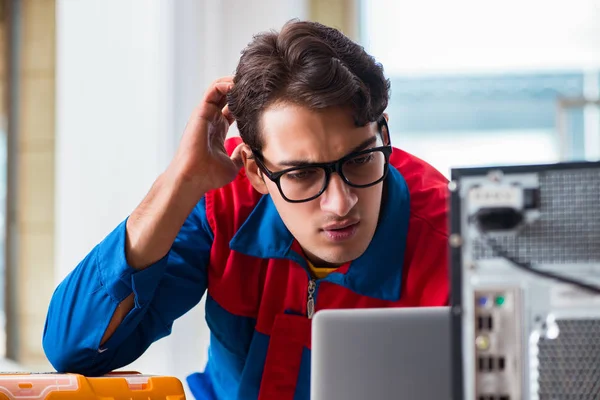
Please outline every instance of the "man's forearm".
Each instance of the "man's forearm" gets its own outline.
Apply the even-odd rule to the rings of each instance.
[[[145,198],[129,217],[126,226],[126,255],[128,263],[133,269],[143,269],[155,263],[168,253],[178,233],[191,211],[205,193],[199,188],[197,183],[187,181],[168,170],[158,178]],[[101,341],[101,346],[111,337],[134,306],[134,297],[133,293],[120,303],[113,315]]]
[[[126,227],[127,232],[126,249],[126,255],[128,263],[132,268],[141,269],[148,267],[159,260],[167,254],[186,219],[194,207],[206,192],[197,183],[187,180],[176,173],[167,169],[155,182],[145,198],[129,217]]]

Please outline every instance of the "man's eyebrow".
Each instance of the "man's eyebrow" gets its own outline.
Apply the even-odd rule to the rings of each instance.
[[[287,160],[278,162],[277,165],[284,167],[299,167],[308,165],[316,163],[310,160],[304,159],[298,159],[296,160]],[[367,139],[357,146],[352,149],[348,154],[361,151],[366,149],[377,141],[377,136],[372,136]]]
[[[350,153],[348,153],[348,154],[361,151],[362,150],[366,150],[366,149],[377,141],[377,136],[371,136],[371,137],[367,139],[359,145],[352,149]]]

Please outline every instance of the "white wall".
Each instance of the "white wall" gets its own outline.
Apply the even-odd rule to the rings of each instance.
[[[215,78],[233,73],[240,52],[256,32],[279,27],[290,18],[307,16],[307,0],[218,1],[202,0],[57,0],[57,50],[56,227],[56,284],[85,256],[85,254],[133,210],[168,163],[175,149],[188,116],[208,84]],[[171,336],[154,344],[144,356],[129,368],[147,373],[174,375],[183,380],[189,373],[202,369],[206,360],[208,334],[201,305],[176,322]]]

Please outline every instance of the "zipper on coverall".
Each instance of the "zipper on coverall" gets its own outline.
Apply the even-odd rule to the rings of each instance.
[[[312,319],[315,309],[315,301],[314,296],[316,288],[316,284],[315,279],[311,278],[310,277],[308,284],[307,310],[307,315],[308,319]]]

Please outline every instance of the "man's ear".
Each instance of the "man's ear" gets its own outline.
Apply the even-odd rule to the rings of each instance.
[[[241,154],[244,167],[246,175],[251,183],[255,190],[262,194],[269,194],[268,189],[265,183],[263,174],[258,167],[251,150],[248,145],[244,145],[241,150]]]
[[[384,145],[389,145],[391,141],[390,135],[389,131],[385,131],[387,132],[382,132],[381,137],[382,140]],[[387,125],[389,122],[389,115],[386,113],[382,113]]]

